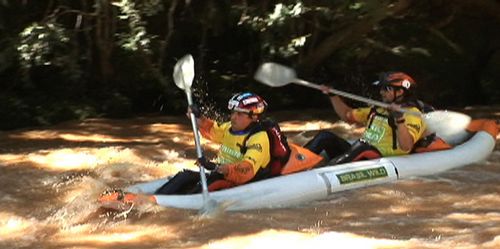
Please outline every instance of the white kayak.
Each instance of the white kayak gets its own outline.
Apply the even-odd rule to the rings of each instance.
[[[337,192],[385,183],[416,176],[434,175],[444,171],[479,162],[486,159],[494,149],[496,141],[496,133],[489,131],[478,131],[465,141],[455,146],[451,149],[370,160],[323,167],[264,180],[210,193],[210,197],[219,203],[223,203],[227,210],[242,210],[286,207],[306,203],[317,200],[327,199]],[[201,209],[204,203],[202,194],[180,195],[153,195],[154,191],[167,182],[169,178],[165,178],[149,182],[137,184],[129,187],[124,191],[139,194],[145,194],[153,198],[158,205],[183,209]],[[459,136],[465,139],[465,127]],[[456,142],[456,137],[452,137]]]

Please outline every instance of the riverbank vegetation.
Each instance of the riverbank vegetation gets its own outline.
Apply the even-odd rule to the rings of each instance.
[[[185,98],[183,92],[176,88],[171,77],[173,66],[178,58],[190,52],[194,57],[196,65],[195,97],[206,112],[223,108],[226,100],[233,92],[245,90],[255,91],[267,98],[273,110],[325,107],[329,104],[318,92],[294,86],[272,89],[257,83],[252,77],[259,64],[266,61],[275,61],[296,68],[300,77],[318,83],[333,84],[336,88],[369,97],[375,97],[370,86],[380,71],[399,70],[412,74],[419,84],[419,96],[440,108],[461,107],[468,105],[488,105],[500,102],[500,2],[493,0],[476,1],[472,0],[445,1],[425,0],[306,1],[302,0],[279,1],[153,0],[136,1],[132,0],[2,0],[0,5],[0,129],[4,130],[37,125],[47,125],[66,120],[93,117],[123,118],[146,113],[180,114],[185,111]]]

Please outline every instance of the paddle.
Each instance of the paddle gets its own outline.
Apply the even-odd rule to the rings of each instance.
[[[280,87],[288,84],[293,83],[312,88],[319,90],[323,90],[322,86],[297,78],[295,70],[285,66],[275,63],[269,62],[261,65],[258,69],[255,75],[255,79],[269,86],[276,87]],[[338,95],[355,100],[366,103],[376,106],[384,108],[388,108],[389,104],[349,93],[338,90],[333,88],[329,88],[329,92]],[[403,109],[398,110],[398,111],[414,115],[421,116],[421,113],[411,111]]]
[[[470,117],[464,114],[450,111],[435,111],[424,114],[403,109],[399,109],[398,111],[413,115],[421,116],[424,121],[427,125],[428,130],[437,134],[446,141],[451,144],[455,144],[463,140],[467,134],[466,134],[465,130],[470,122]],[[271,87],[280,87],[292,83],[312,88],[319,90],[323,90],[322,86],[297,78],[296,71],[291,68],[276,63],[268,62],[262,64],[258,69],[254,76],[255,79]],[[330,87],[329,92],[341,96],[383,108],[388,108],[389,104],[338,90]]]
[[[193,57],[189,53],[183,57],[175,64],[173,72],[173,76],[175,84],[181,89],[185,91],[187,98],[188,105],[191,106],[193,103],[191,91],[191,86],[195,75],[194,68],[194,61]],[[206,176],[204,167],[200,165],[200,175],[202,186],[203,206],[200,210],[200,214],[205,215],[209,215],[217,211],[217,202],[210,198],[208,191]],[[195,140],[196,151],[198,159],[202,158],[203,154],[202,149],[200,143],[200,136],[198,130],[195,114],[190,113],[190,118],[194,136]]]

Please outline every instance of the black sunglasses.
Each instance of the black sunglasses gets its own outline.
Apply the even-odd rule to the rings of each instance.
[[[386,86],[381,86],[381,88],[380,89],[384,91],[391,91],[395,89],[391,86],[385,85]]]

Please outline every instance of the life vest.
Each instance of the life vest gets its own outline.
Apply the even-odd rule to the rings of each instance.
[[[418,140],[415,144],[413,150],[412,148],[412,153],[418,153],[435,151],[448,149],[452,148],[452,146],[445,142],[442,138],[438,137],[435,133],[432,133]]]
[[[375,117],[376,116],[380,116],[386,118],[388,122],[388,124],[392,131],[392,149],[395,150],[397,149],[397,125],[392,114],[387,114],[381,113],[377,111],[377,107],[372,107],[368,115],[368,124],[367,128],[370,128]],[[434,111],[434,107],[431,106],[427,104],[420,100],[411,100],[400,105],[405,108],[410,108],[415,107],[420,111],[423,113]]]
[[[310,169],[317,165],[324,158],[303,147],[291,143],[289,144],[286,137],[282,132],[278,124],[270,119],[266,119],[254,124],[249,130],[240,148],[240,153],[245,154],[247,150],[246,144],[248,139],[253,135],[262,131],[266,131],[269,141],[270,157],[270,161],[267,166],[258,170],[253,178],[248,182],[253,182],[272,177],[289,174]],[[208,185],[208,191],[214,191],[234,187],[236,184],[224,179],[217,179]]]
[[[265,119],[258,122],[253,125],[250,129],[246,137],[240,150],[243,155],[247,151],[246,143],[249,137],[258,132],[262,131],[266,131],[269,139],[270,151],[270,155],[271,159],[269,163],[265,168],[261,168],[252,181],[259,180],[271,176],[275,176],[280,175],[281,171],[283,167],[287,162],[290,157],[291,150],[289,145],[287,141],[287,137],[283,134],[278,124],[270,119]]]
[[[397,149],[397,137],[396,133],[397,125],[395,121],[393,116],[391,114],[387,114],[381,113],[377,111],[377,107],[372,107],[368,115],[368,122],[367,129],[370,129],[374,120],[376,116],[379,116],[384,118],[387,119],[388,124],[392,131],[392,149],[395,150]]]
[[[416,141],[411,153],[418,153],[434,151],[449,149],[453,147],[447,143],[442,139],[435,134],[434,132],[423,137]],[[379,115],[387,117],[389,125],[392,129],[392,133],[393,149],[396,149],[397,145],[397,136],[396,129],[397,125],[394,121],[394,118],[390,115],[384,115],[377,112],[374,106],[371,110],[369,115]],[[420,100],[412,100],[405,103],[401,107],[415,107],[423,113],[427,113],[435,110],[435,108],[428,104],[427,104]],[[371,123],[372,119],[368,122]],[[369,117],[373,119],[373,117]]]

